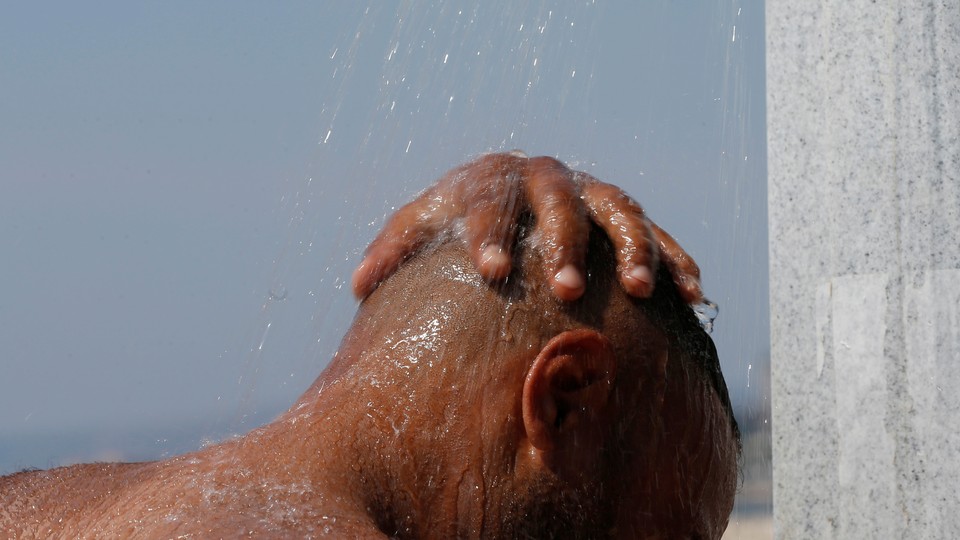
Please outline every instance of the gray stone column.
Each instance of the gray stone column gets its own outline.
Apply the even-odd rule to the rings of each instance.
[[[773,434],[774,518],[778,538],[960,538],[960,0],[915,1],[772,0],[766,5]]]

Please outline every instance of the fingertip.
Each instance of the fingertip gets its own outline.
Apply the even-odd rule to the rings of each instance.
[[[368,259],[365,258],[357,267],[354,271],[351,278],[351,287],[354,295],[358,300],[362,300],[372,291]]]
[[[561,268],[554,276],[552,282],[552,286],[554,294],[563,301],[572,301],[577,299],[584,293],[585,287],[585,283],[581,272],[575,266],[568,264]]]
[[[679,285],[681,295],[687,303],[691,304],[700,303],[703,299],[702,287],[699,279],[691,275],[686,275],[681,278],[681,282]]]
[[[485,279],[492,280],[497,280],[506,278],[510,274],[511,268],[511,262],[510,257],[501,246],[493,245],[487,245],[481,252],[478,267],[479,272]]]
[[[623,272],[621,280],[624,287],[630,296],[641,297],[649,297],[652,293],[654,284],[653,279],[653,274],[647,266],[641,265],[633,265]]]

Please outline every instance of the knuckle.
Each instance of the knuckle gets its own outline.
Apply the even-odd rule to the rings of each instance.
[[[523,163],[528,159],[514,152],[499,152],[495,153],[485,154],[472,163],[480,168],[485,173],[505,175],[512,171],[520,171]]]
[[[540,156],[528,159],[528,168],[535,174],[550,171],[560,171],[567,174],[569,171],[568,167],[560,161],[552,157],[546,156]]]

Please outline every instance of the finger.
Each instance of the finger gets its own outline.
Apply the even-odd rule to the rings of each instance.
[[[654,238],[658,245],[662,263],[668,268],[682,298],[688,303],[700,303],[703,299],[702,289],[700,281],[700,269],[692,257],[677,243],[673,237],[650,220],[650,225]]]
[[[480,275],[489,280],[505,279],[511,272],[511,249],[516,233],[518,217],[522,206],[520,187],[522,181],[520,160],[506,154],[488,156],[489,160],[472,171],[475,175],[464,188],[464,200],[471,201],[465,217],[465,239],[469,253]]]
[[[541,246],[554,294],[563,301],[571,301],[581,297],[585,289],[584,268],[590,227],[586,209],[573,179],[573,172],[560,162],[548,157],[531,158],[527,164],[526,196],[536,220],[536,228],[541,239]]]
[[[629,294],[636,297],[648,297],[653,292],[655,273],[658,263],[658,256],[649,222],[646,218],[642,207],[618,187],[601,182],[588,175],[582,175],[582,197],[593,221],[605,231],[613,244],[617,255],[619,276],[622,285]]]
[[[446,222],[442,205],[431,189],[393,214],[380,232],[367,248],[364,258],[353,273],[352,280],[352,288],[355,296],[361,300],[371,293],[379,284],[396,270],[405,259],[411,255],[428,240],[434,237]]]
[[[473,179],[505,159],[518,159],[508,154],[491,154],[479,158],[449,171],[428,190],[395,213],[367,249],[365,257],[352,275],[352,287],[355,295],[361,299],[365,297],[398,268],[401,263],[425,243],[433,239],[444,230],[448,230],[453,222],[465,214],[464,208],[469,199],[465,194],[467,188],[476,183]]]

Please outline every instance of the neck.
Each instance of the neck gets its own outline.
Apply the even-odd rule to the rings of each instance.
[[[382,359],[361,364],[341,354],[292,408],[259,433],[251,434],[257,439],[251,447],[276,449],[275,459],[293,476],[309,480],[315,492],[323,493],[325,502],[342,502],[336,510],[350,515],[351,519],[367,519],[383,532],[394,537],[451,537],[458,532],[451,524],[475,521],[471,516],[483,514],[470,505],[482,501],[482,475],[470,465],[482,457],[476,444],[467,444],[465,425],[439,422],[437,416],[461,419],[449,409],[452,399],[438,411],[429,410],[414,392],[396,384],[404,378],[368,366],[390,364]],[[452,448],[450,444],[435,444],[440,437],[461,448]]]

